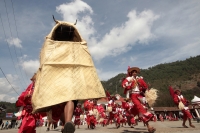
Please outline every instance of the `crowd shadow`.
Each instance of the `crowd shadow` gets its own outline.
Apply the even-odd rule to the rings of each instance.
[[[124,130],[120,133],[150,133],[147,131],[140,131],[128,130]]]

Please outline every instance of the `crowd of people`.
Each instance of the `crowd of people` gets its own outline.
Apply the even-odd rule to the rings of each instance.
[[[74,24],[56,20],[53,18],[56,23],[52,30],[46,38],[40,54],[40,67],[35,76],[31,79],[32,83],[28,87],[20,96],[15,104],[20,108],[18,119],[22,120],[19,129],[19,133],[36,133],[35,127],[41,123],[42,123],[42,117],[47,116],[49,123],[48,121],[47,131],[50,131],[50,124],[60,121],[62,122],[62,126],[61,133],[74,133],[76,128],[74,127],[80,128],[80,125],[84,124],[84,120],[87,124],[88,128],[94,129],[98,123],[103,126],[114,123],[117,129],[118,127],[126,125],[133,127],[137,125],[139,121],[143,122],[149,133],[154,133],[157,129],[148,122],[155,120],[155,115],[147,109],[155,103],[157,96],[156,89],[150,89],[142,77],[137,75],[141,72],[138,67],[128,67],[126,78],[123,79],[122,84],[126,98],[123,98],[119,96],[111,96],[108,92],[107,95],[98,77],[90,54],[87,47],[87,42],[82,38]],[[108,104],[106,108],[98,104],[96,100],[107,96],[108,100]],[[185,124],[186,119],[190,118],[188,111],[183,111],[184,114],[188,114],[184,117],[183,126],[186,127]],[[84,101],[83,108],[81,108],[80,100]],[[116,99],[121,100],[121,104],[116,103]],[[178,98],[177,104],[183,99]],[[195,127],[191,124],[190,122],[190,127]],[[173,98],[175,98],[175,94],[173,94]],[[74,115],[74,122],[72,120]]]
[[[78,100],[74,101],[74,108],[72,112],[72,117],[71,121],[73,124],[74,128],[80,128],[81,125],[87,125],[88,128],[93,129],[98,125],[105,127],[110,124],[114,124],[117,129],[124,126],[128,126],[131,128],[138,125],[138,122],[143,122],[144,126],[147,126],[148,132],[152,133],[157,130],[149,124],[150,121],[154,121],[160,120],[162,123],[164,120],[175,121],[180,119],[172,113],[164,114],[155,114],[149,110],[150,106],[146,97],[146,92],[150,90],[145,82],[142,77],[136,75],[140,73],[140,69],[137,67],[133,67],[127,69],[127,77],[122,80],[122,86],[124,89],[125,98],[123,98],[119,95],[114,95],[112,97],[108,91],[106,91],[107,104],[97,104],[98,99],[87,99],[81,104]],[[52,107],[50,111],[39,113],[32,113],[32,105],[31,98],[34,90],[34,86],[36,78],[36,73],[31,79],[32,82],[27,88],[19,97],[15,105],[21,109],[16,113],[18,120],[21,120],[20,124],[9,121],[3,122],[1,118],[0,122],[0,126],[1,130],[4,129],[15,128],[19,128],[19,133],[34,133],[36,132],[35,128],[38,126],[42,126],[43,121],[42,117],[47,116],[48,121],[45,126],[47,126],[47,131],[57,128],[59,121],[62,126],[62,133],[65,125],[60,114],[62,113],[65,106],[62,104]],[[191,121],[193,117],[188,108],[189,101],[183,97],[180,89],[173,88],[169,85],[169,91],[175,104],[176,104],[180,111],[181,112],[180,117],[183,122],[182,125],[185,128],[189,128],[186,124],[187,119],[189,122],[189,127],[195,128]]]
[[[122,86],[124,89],[124,93],[127,98],[123,98],[119,95],[115,95],[111,96],[109,92],[106,90],[107,105],[100,104],[96,104],[98,99],[89,99],[85,100],[82,104],[78,101],[74,101],[74,108],[72,112],[72,116],[71,123],[73,123],[74,129],[86,124],[88,128],[93,129],[98,125],[105,127],[110,124],[114,124],[118,128],[125,126],[129,126],[131,128],[138,125],[138,122],[143,122],[144,126],[147,126],[149,133],[152,133],[156,131],[156,129],[148,123],[151,121],[157,121],[158,119],[163,122],[165,118],[166,119],[171,120],[176,120],[173,116],[168,115],[164,116],[161,114],[158,116],[152,112],[148,111],[150,107],[146,95],[146,91],[150,91],[150,90],[145,82],[142,77],[138,77],[137,75],[140,71],[140,69],[136,67],[132,67],[127,69],[127,76],[122,82]],[[28,87],[21,95],[16,103],[17,106],[21,108],[21,112],[18,117],[22,122],[19,127],[19,133],[25,132],[36,133],[35,126],[41,126],[43,122],[42,117],[47,116],[48,122],[46,125],[47,127],[47,131],[51,130],[50,125],[52,125],[53,129],[57,128],[58,121],[62,123],[62,127],[61,132],[65,133],[64,132],[64,127],[65,125],[60,114],[64,111],[65,105],[61,104],[57,105],[53,107],[49,111],[40,113],[33,114],[32,111],[31,97],[34,89],[34,85],[36,78],[35,74],[31,79],[32,83]],[[180,94],[180,90],[176,89],[174,91],[172,87],[169,87],[169,90],[176,105],[182,110],[183,118],[183,127],[187,128],[186,124],[186,120],[189,119],[189,126],[195,128],[191,121],[192,116],[188,110],[187,103],[188,101]],[[180,102],[184,103],[181,108]],[[75,132],[74,131],[69,133]]]
[[[15,121],[15,122],[11,120],[9,122],[8,120],[5,122],[4,123],[2,119],[0,119],[0,128],[1,130],[6,129],[18,128],[18,121]]]

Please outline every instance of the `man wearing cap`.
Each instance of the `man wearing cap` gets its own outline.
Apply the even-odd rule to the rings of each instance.
[[[182,93],[181,95],[181,90],[179,89],[173,89],[170,85],[169,87],[170,94],[172,97],[174,102],[178,107],[181,111],[182,109],[183,117],[183,121],[182,125],[184,128],[188,128],[185,124],[187,120],[188,119],[190,127],[195,128],[194,124],[193,126],[191,120],[192,118],[192,116],[190,112],[188,107],[189,103],[189,101],[183,97]]]
[[[156,129],[154,127],[150,126],[148,122],[153,119],[153,114],[149,112],[147,112],[146,105],[146,100],[144,94],[147,89],[148,91],[148,87],[147,85],[143,79],[143,77],[140,77],[136,75],[140,73],[140,69],[138,67],[134,67],[130,68],[130,66],[127,71],[128,73],[128,77],[132,78],[132,79],[131,83],[126,83],[129,81],[126,81],[126,80],[122,82],[122,86],[123,86],[125,90],[127,86],[127,84],[130,86],[128,92],[129,90],[129,96],[131,99],[134,105],[133,111],[131,112],[134,116],[138,115],[139,117],[147,126],[149,132],[155,132]]]

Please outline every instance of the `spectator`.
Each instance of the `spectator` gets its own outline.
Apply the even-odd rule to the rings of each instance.
[[[9,122],[7,121],[5,125],[5,128],[8,129],[8,126]]]
[[[8,128],[12,128],[12,124],[10,120],[8,123]]]
[[[4,127],[4,123],[2,121],[1,127],[1,131]]]
[[[15,127],[16,129],[18,125],[18,121],[16,121],[15,123]]]

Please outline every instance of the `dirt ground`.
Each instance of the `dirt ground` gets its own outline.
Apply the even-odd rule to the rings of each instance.
[[[81,124],[80,129],[76,129],[75,133],[148,133],[146,126],[145,128],[142,122],[139,122],[139,124],[133,128],[131,128],[127,125],[123,127],[121,127],[117,129],[114,124],[103,127],[101,125],[97,125],[95,129],[88,129],[86,125],[82,125]],[[184,128],[182,126],[182,121],[166,121],[162,122],[159,121],[155,122],[150,122],[150,124],[156,128],[156,132],[154,133],[200,133],[200,123],[197,123],[197,121],[192,121],[193,125],[197,126],[195,127],[197,128],[190,128],[192,127]],[[55,129],[50,129],[50,131],[46,131],[47,127],[37,127],[36,129],[36,133],[61,133],[61,127],[59,127]],[[7,130],[0,130],[0,133],[18,133],[18,129],[9,129]],[[187,121],[186,125],[189,126]]]
[[[200,133],[200,123],[197,123],[197,121],[192,121],[193,125],[195,125],[195,128],[189,127],[188,121],[187,120],[186,126],[187,124],[188,128],[183,128],[182,125],[182,121],[169,121],[159,122],[161,121],[153,122],[153,121],[149,123],[156,128],[156,132],[154,133]],[[80,129],[76,129],[75,133],[148,133],[147,129],[143,124],[142,122],[139,122],[139,124],[133,128],[131,128],[127,125],[123,127],[121,127],[117,129],[114,124],[103,127],[99,125],[97,125],[95,129],[88,129],[86,125],[82,125],[81,124]],[[37,129],[37,133],[43,133],[45,130],[46,132],[46,127],[42,127]],[[49,133],[53,133],[60,132],[61,127],[57,127],[59,128],[49,131]]]

